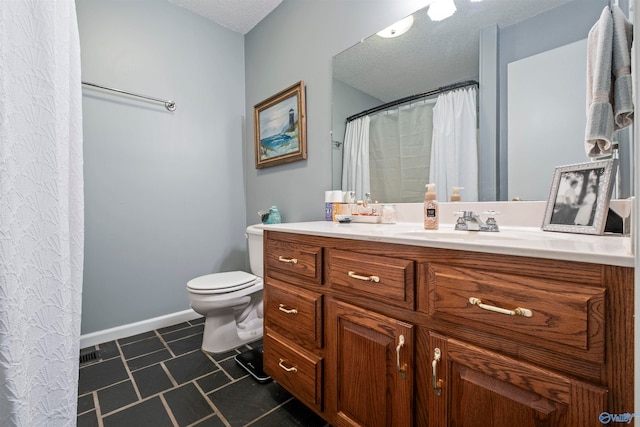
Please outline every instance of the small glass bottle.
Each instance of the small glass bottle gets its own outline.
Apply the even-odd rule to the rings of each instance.
[[[382,207],[382,216],[381,221],[382,223],[391,224],[395,224],[397,220],[396,215],[396,210],[395,205],[391,204],[384,204]]]
[[[278,206],[272,206],[269,211],[269,216],[265,224],[280,224],[282,221],[281,215],[277,207]]]

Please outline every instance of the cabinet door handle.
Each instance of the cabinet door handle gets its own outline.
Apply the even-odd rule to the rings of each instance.
[[[480,299],[473,297],[469,297],[469,303],[483,309],[499,313],[513,316],[532,317],[533,313],[531,310],[524,308],[519,307],[512,310],[505,309],[503,308],[485,304],[484,305]]]
[[[366,276],[360,275],[353,271],[349,271],[348,273],[349,277],[360,280],[367,281],[375,282],[376,283],[380,282],[380,278],[379,277],[374,275],[368,276]]]
[[[406,373],[406,364],[405,364],[401,366],[400,361],[400,352],[403,347],[404,347],[405,343],[405,339],[403,335],[400,335],[398,339],[398,344],[396,348],[397,360],[397,371],[401,374],[401,378],[405,379]]]
[[[288,258],[281,256],[279,256],[278,261],[286,263],[296,264],[298,263],[298,259],[294,258]]]
[[[285,366],[284,363],[285,360],[281,358],[280,358],[278,363],[279,367],[280,367],[287,372],[290,372],[297,373],[297,369],[295,366],[289,367]]]
[[[283,312],[287,314],[298,314],[298,310],[296,309],[287,309],[284,304],[279,304],[279,305],[278,309]]]
[[[440,396],[442,392],[442,379],[437,379],[437,365],[441,358],[441,350],[438,348],[434,348],[434,355],[432,363],[432,387],[436,396]]]

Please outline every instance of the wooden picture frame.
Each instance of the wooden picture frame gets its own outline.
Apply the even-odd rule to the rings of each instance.
[[[555,172],[542,226],[542,230],[586,234],[593,234],[600,235],[604,233],[615,176],[617,169],[617,159],[603,160],[557,167]]]
[[[305,159],[307,158],[306,129],[305,89],[303,80],[293,85],[254,106],[254,124],[256,168],[258,169]]]

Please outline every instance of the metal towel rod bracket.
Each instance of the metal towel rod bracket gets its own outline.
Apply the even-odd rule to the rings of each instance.
[[[132,96],[150,100],[157,102],[163,103],[165,107],[168,111],[175,111],[176,105],[174,101],[161,99],[145,95],[139,94],[134,93],[118,89],[104,86],[82,81],[83,85],[94,87],[106,90],[120,93]]]

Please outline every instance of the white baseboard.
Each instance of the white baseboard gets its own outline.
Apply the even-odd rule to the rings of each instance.
[[[131,336],[161,328],[196,319],[202,316],[191,309],[141,321],[87,334],[81,335],[80,340],[80,349],[82,349],[99,344]]]

